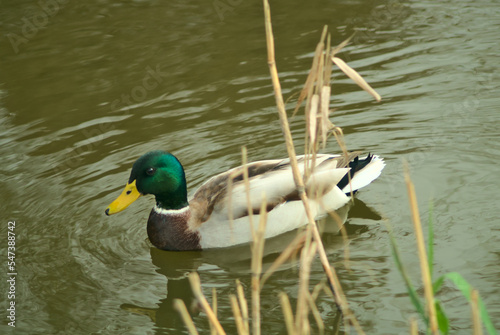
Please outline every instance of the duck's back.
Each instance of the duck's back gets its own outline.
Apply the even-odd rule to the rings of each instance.
[[[222,247],[251,242],[248,204],[249,200],[255,226],[258,222],[261,205],[265,197],[268,216],[266,238],[278,235],[302,226],[307,222],[304,209],[296,188],[292,173],[289,159],[252,162],[248,164],[249,184],[250,193],[248,198],[243,177],[243,166],[238,167],[213,177],[197,189],[190,201],[193,216],[192,227],[200,231],[202,248]],[[349,169],[355,172],[351,177],[351,184],[355,190],[366,185],[379,175],[384,166],[383,159],[369,155],[364,159],[358,159],[359,152],[350,153],[348,158],[338,155],[320,155],[316,156],[314,172],[308,179],[306,187],[315,217],[344,206],[350,198],[344,194],[350,192],[349,183],[342,185],[347,177]],[[300,173],[304,173],[305,156],[298,156]],[[342,186],[342,191],[337,185]]]

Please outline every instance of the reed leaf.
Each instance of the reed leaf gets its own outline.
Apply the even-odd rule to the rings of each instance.
[[[449,280],[454,283],[458,290],[460,290],[463,296],[470,302],[471,300],[471,294],[473,290],[472,286],[457,272],[451,272],[443,276],[444,278]],[[497,335],[497,332],[493,324],[485,306],[480,296],[477,296],[477,303],[480,317],[489,335]]]
[[[437,316],[438,326],[441,333],[446,335],[449,334],[449,321],[439,301],[435,300],[436,318]]]
[[[381,96],[363,79],[361,75],[356,71],[348,65],[341,59],[337,57],[332,57],[332,61],[350,78],[364,90],[370,94],[374,97],[376,101],[381,101]]]
[[[434,247],[433,249],[434,241],[434,232],[433,228],[434,224],[433,219],[433,205],[432,200],[429,204],[429,208],[428,227],[428,263],[431,280],[433,277],[433,271],[434,251]],[[433,292],[436,293],[436,291]]]
[[[391,249],[394,260],[398,270],[400,273],[404,281],[411,301],[418,313],[427,325],[428,323],[428,318],[425,312],[425,309],[408,275],[400,256],[399,250],[395,239],[391,229],[389,229],[389,236],[391,245]]]

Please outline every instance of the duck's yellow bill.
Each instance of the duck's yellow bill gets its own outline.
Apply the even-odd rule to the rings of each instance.
[[[132,203],[140,197],[141,195],[137,189],[135,180],[131,183],[127,184],[125,188],[122,192],[117,199],[112,202],[105,211],[106,215],[111,215],[122,211],[128,207]]]

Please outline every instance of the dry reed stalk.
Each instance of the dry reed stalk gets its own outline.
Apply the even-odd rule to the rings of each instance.
[[[217,303],[217,293],[215,288],[212,288],[212,309],[216,317],[217,317],[218,304]]]
[[[319,294],[323,289],[325,282],[323,279],[320,283],[316,284],[314,288],[312,293],[308,292],[308,299],[309,309],[310,309],[317,324],[318,328],[320,334],[324,334],[325,326],[320,313],[317,306],[316,305],[316,299],[318,298]]]
[[[191,335],[198,335],[198,331],[197,331],[192,319],[183,301],[179,299],[175,299],[174,302],[174,307],[179,313],[186,327]]]
[[[189,279],[192,290],[195,297],[199,303],[200,303],[210,322],[217,332],[219,334],[226,334],[222,327],[220,323],[203,293],[201,287],[200,278],[198,274],[194,272],[189,274]]]
[[[324,289],[325,285],[325,281],[323,280],[316,284],[315,286],[312,293],[311,292],[311,296],[314,302],[315,301],[316,301],[321,291]]]
[[[238,300],[239,302],[245,329],[246,333],[249,334],[249,325],[248,304],[244,294],[243,286],[242,286],[240,281],[236,279],[236,284]]]
[[[319,334],[324,334],[325,326],[320,313],[315,303],[315,300],[312,295],[308,291],[308,303],[309,309],[310,309],[317,324],[319,332]]]
[[[306,233],[305,231],[296,236],[296,237],[283,251],[273,263],[267,270],[261,278],[261,289],[269,277],[283,264],[289,259],[290,259],[295,252],[302,247],[305,242],[306,238]]]
[[[329,56],[330,56],[328,52],[327,51],[324,55],[325,61],[324,59],[325,68],[323,72],[322,72],[324,77],[323,80],[323,88],[326,87],[330,88],[331,80],[332,68],[332,64],[329,60]],[[330,51],[331,54],[331,36],[329,33],[326,37],[326,46],[325,50]],[[325,24],[324,30],[327,30],[327,26]],[[329,101],[328,103],[328,108],[329,106]],[[329,97],[330,93],[328,93]]]
[[[344,223],[338,214],[334,211],[333,211],[328,213],[328,214],[336,223],[342,236],[342,238],[345,244],[344,245],[344,265],[347,270],[350,270],[350,261],[349,263],[350,256],[350,252],[348,244],[347,245],[348,239],[348,235],[346,230],[344,226]],[[322,208],[326,208],[326,207],[320,198],[320,206],[322,206]]]
[[[352,312],[350,312],[350,310],[348,306],[340,306],[341,309],[343,313],[344,319],[354,327],[358,334],[365,334],[356,318]],[[334,275],[334,279],[333,283],[329,282],[330,285],[332,285],[334,290],[334,294],[339,296],[341,297],[341,301],[347,305],[347,300],[346,298],[335,271],[332,271]],[[348,310],[348,313],[343,312]]]
[[[329,106],[331,93],[330,80],[333,64],[330,60],[330,56],[341,50],[347,43],[349,39],[343,42],[341,45],[330,52],[330,36],[327,32],[327,28],[325,25],[320,41],[317,46],[313,61],[313,65],[304,88],[301,92],[302,97],[307,95],[306,118],[306,157],[305,180],[313,173],[317,151],[320,146],[325,147],[329,133],[333,134],[342,151],[343,155],[347,160],[348,154],[347,149],[343,140],[343,134],[341,128],[336,126],[329,120],[330,112]],[[344,257],[346,269],[350,269],[349,262],[349,249],[346,242],[346,247],[344,250]],[[347,241],[347,234],[343,226],[343,222],[340,222],[339,229],[344,240]],[[323,49],[325,37],[326,37],[326,50]],[[296,112],[300,106],[300,99],[297,104]],[[351,185],[350,174],[348,175],[349,185]],[[351,186],[351,196],[353,198],[353,191]],[[335,213],[331,213],[333,217]]]
[[[288,335],[293,335],[297,334],[292,310],[290,302],[287,294],[283,292],[282,291],[279,295],[282,307],[283,312]]]
[[[348,235],[344,225],[341,219],[337,213],[335,212],[328,213],[334,220],[336,222],[342,237],[344,244],[344,264],[345,268],[349,271],[351,270],[350,261],[350,249],[348,243]]]
[[[309,74],[306,80],[304,87],[300,93],[295,110],[294,111],[293,115],[295,115],[305,98],[312,96],[315,78],[315,74],[317,73],[317,68],[319,61],[319,59],[324,50],[324,46],[323,42],[326,36],[327,32],[327,27],[325,26],[322,33],[321,39],[316,48],[311,69]],[[264,2],[264,8],[266,13],[266,5]],[[274,45],[273,47],[273,54],[274,52]],[[266,37],[267,35],[267,29],[266,31]],[[273,57],[274,60],[274,54]]]
[[[264,248],[265,238],[264,239],[267,219],[267,202],[264,194],[260,210],[260,219],[257,231],[254,235],[251,265],[252,269],[252,334],[258,335],[261,333],[260,294],[260,279],[262,272],[262,260]]]
[[[229,227],[231,234],[231,238],[233,242],[234,240],[234,214],[232,210],[232,198],[233,182],[234,178],[238,177],[241,173],[242,172],[237,171],[233,171],[230,175],[228,179],[227,194],[228,194],[227,201],[227,208],[229,209],[228,214]]]
[[[308,133],[309,133],[310,146],[315,146],[316,144],[317,126],[317,118],[319,103],[319,99],[320,97],[316,94],[315,93],[312,97],[311,102],[311,108],[309,112],[309,116],[307,118],[309,121]],[[311,171],[314,166],[314,159],[310,167]],[[312,148],[313,153],[317,151]]]
[[[309,322],[308,318],[309,310],[309,305],[308,301],[310,293],[309,290],[309,283],[310,273],[312,261],[316,253],[317,249],[317,242],[312,242],[309,246],[305,246],[302,250],[301,257],[301,264],[299,276],[299,291],[297,300],[296,313],[295,322],[296,320],[296,328],[299,332],[301,334],[307,333],[307,329],[309,329]]]
[[[276,103],[277,104],[281,127],[284,135],[288,154],[290,159],[294,181],[301,199],[304,204],[306,214],[308,221],[312,228],[314,238],[317,243],[321,262],[329,279],[333,284],[333,276],[323,244],[315,221],[310,209],[308,198],[306,194],[303,179],[299,171],[295,151],[284,104],[282,93],[275,61],[274,50],[274,39],[272,29],[270,11],[268,0],[263,0],[265,16],[266,38],[268,54],[268,62],[274,90]],[[336,294],[336,301],[337,305],[347,306],[341,301],[341,297]],[[346,309],[344,312],[349,313]]]
[[[357,33],[353,33],[352,35],[335,47],[333,47],[331,51],[331,55],[334,56],[342,50],[350,41],[355,35]]]
[[[212,309],[216,318],[217,318],[217,312],[218,308],[217,303],[217,293],[215,288],[212,288]],[[210,322],[210,327],[211,335],[216,335],[217,333],[215,329]]]
[[[340,127],[334,126],[332,130],[332,133],[334,136],[341,149],[342,153],[347,160],[348,157],[348,153],[347,148],[344,141],[344,137],[342,129]],[[349,183],[351,199],[355,198],[354,197],[354,193],[352,187],[351,180],[351,176],[352,175],[348,174],[348,183]]]
[[[416,319],[414,318],[413,317],[410,321],[410,334],[413,335],[418,335],[418,323]]]
[[[422,279],[424,286],[425,296],[427,303],[426,305],[430,323],[430,329],[433,334],[439,334],[434,298],[431,276],[430,274],[428,261],[422,229],[416,196],[413,182],[411,180],[409,174],[409,168],[407,162],[404,162],[404,170],[405,180],[407,188],[410,206],[415,233],[421,271]]]
[[[304,98],[307,97],[305,113],[306,119],[306,135],[305,148],[306,158],[311,154],[313,163],[308,166],[314,167],[314,163],[318,147],[322,144],[323,148],[326,146],[326,142],[329,132],[334,135],[346,159],[348,154],[343,138],[343,134],[341,129],[333,124],[329,119],[330,111],[329,106],[331,93],[330,80],[333,62],[331,58],[345,46],[352,36],[337,47],[332,49],[330,47],[330,36],[327,32],[327,26],[325,26],[320,40],[317,46],[313,60],[313,64],[303,89],[300,94],[294,114],[297,112]],[[380,97],[361,77],[355,70],[346,65],[341,68],[347,75],[352,76],[354,74],[362,80],[355,79],[357,83],[370,92],[375,92],[375,97]],[[313,172],[308,170],[306,165],[305,178],[306,182],[308,177]],[[326,50],[324,49],[326,40]]]
[[[321,112],[320,114],[321,122],[324,126],[320,129],[321,135],[320,141],[321,139],[323,149],[326,147],[327,137],[329,129],[330,131],[331,126],[329,118],[330,112],[329,105],[331,93],[331,88],[328,82],[328,85],[323,86],[321,93],[321,103],[320,101]]]
[[[268,61],[281,125],[297,190],[303,203],[309,223],[306,233],[298,236],[285,250],[261,279],[265,228],[267,217],[265,194],[261,205],[259,227],[254,230],[247,162],[247,149],[242,147],[243,176],[247,198],[247,206],[253,240],[252,253],[252,333],[260,335],[260,291],[265,280],[299,248],[305,243],[301,259],[300,286],[295,323],[288,296],[282,292],[280,296],[288,334],[310,333],[308,315],[311,310],[321,333],[324,333],[324,323],[314,302],[322,288],[329,294],[324,285],[317,285],[312,295],[308,289],[311,264],[317,251],[329,283],[333,291],[333,296],[338,307],[343,312],[344,318],[352,324],[360,334],[364,334],[357,321],[350,311],[334,269],[329,264],[317,225],[311,212],[303,178],[299,171],[296,155],[286,113],[274,55],[274,41],[270,17],[270,10],[268,0],[263,0],[264,6]],[[329,104],[331,92],[330,81],[332,64],[329,59],[364,89],[380,101],[380,96],[367,84],[358,73],[333,55],[347,44],[348,39],[330,52],[330,38],[325,25],[320,42],[317,47],[311,71],[307,79],[306,84],[300,95],[296,110],[307,96],[306,109],[306,147],[305,178],[313,172],[317,149],[321,141],[325,147],[328,132],[331,130],[347,159],[348,154],[344,143],[342,130],[329,121]],[[213,311],[202,292],[199,275],[191,272],[189,278],[193,292],[209,319],[212,333],[225,334],[215,312],[217,308],[216,291],[213,289]],[[248,315],[248,308],[241,284],[237,281],[238,297],[231,294],[230,299],[239,334],[249,334]],[[198,334],[183,302],[176,299],[175,304],[191,334]],[[232,193],[232,181],[236,174],[229,177],[228,193]],[[312,162],[307,169],[307,156],[312,155]],[[229,219],[232,228],[233,218],[230,210]],[[232,206],[230,195],[228,201],[228,209]],[[324,41],[326,37],[326,51],[324,53]]]
[[[354,34],[330,51],[330,54],[326,54],[326,56],[331,58],[332,62],[342,71],[364,90],[370,94],[375,98],[377,102],[381,100],[380,96],[362,77],[358,72],[345,63],[341,58],[335,57],[336,53],[340,52],[348,43],[354,35]],[[344,143],[343,138],[343,133],[341,129],[333,124],[333,128],[332,132],[337,142],[341,148],[344,155],[347,159],[347,150]],[[351,197],[353,198],[353,192],[351,184],[351,179],[349,174],[348,177],[348,181],[349,181]],[[326,64],[330,64],[329,62]]]
[[[242,147],[243,174],[243,178],[247,195],[247,208],[249,213],[250,227],[252,235],[252,257],[251,261],[252,281],[252,333],[256,335],[260,335],[260,325],[261,321],[260,306],[260,277],[262,273],[262,261],[265,239],[265,233],[267,218],[267,203],[265,194],[262,194],[262,201],[259,215],[260,217],[258,228],[255,230],[253,223],[253,217],[250,215],[253,211],[250,200],[250,189],[247,162],[247,152],[246,147]]]
[[[310,175],[312,175],[315,165],[317,151],[321,141],[324,147],[326,143],[327,134],[333,126],[328,117],[329,113],[330,87],[330,78],[327,73],[331,72],[331,65],[329,59],[324,56],[328,51],[325,52],[325,39],[327,40],[326,45],[326,50],[329,50],[330,44],[330,37],[327,33],[327,25],[323,30],[321,38],[316,48],[312,67],[300,96],[306,99],[305,119],[306,121],[305,156],[306,154],[304,178],[306,184]],[[297,112],[303,100],[299,99],[294,112]]]
[[[237,328],[238,334],[241,335],[249,334],[246,330],[245,328],[241,310],[236,295],[232,294],[230,296],[230,301],[234,317],[235,317],[235,321]]]
[[[274,49],[274,39],[272,30],[270,9],[268,0],[263,0],[264,6],[267,48],[268,52],[268,63],[274,91],[281,126],[285,139],[287,150],[290,160],[294,180],[299,195],[303,203],[308,221],[313,236],[315,241],[318,245],[318,252],[322,265],[330,284],[333,289],[336,303],[346,318],[356,329],[359,333],[364,334],[356,319],[349,309],[348,303],[339,292],[342,292],[338,278],[336,278],[335,270],[330,265],[318,229],[317,225],[310,209],[308,197],[305,191],[304,182],[302,176],[299,171],[292,137],[288,122],[275,60]],[[337,139],[337,129],[333,132]],[[323,34],[326,35],[326,27]],[[321,49],[318,44],[318,49]],[[345,154],[347,157],[347,150]],[[339,144],[343,143],[339,141]]]
[[[471,292],[470,299],[472,317],[473,327],[473,334],[476,335],[483,335],[481,319],[479,311],[479,295],[477,290],[473,289]]]
[[[255,240],[255,235],[253,221],[253,209],[251,204],[250,195],[250,191],[249,178],[248,169],[247,162],[248,164],[247,154],[247,150],[245,146],[244,145],[241,149],[242,157],[243,173],[243,177],[245,188],[247,204],[247,208],[250,226],[250,230],[252,235],[252,240]],[[232,212],[232,210],[229,211]]]

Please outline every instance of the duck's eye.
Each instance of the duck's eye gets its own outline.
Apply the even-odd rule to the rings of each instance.
[[[146,174],[151,176],[155,174],[156,170],[155,168],[151,167],[146,170]]]

